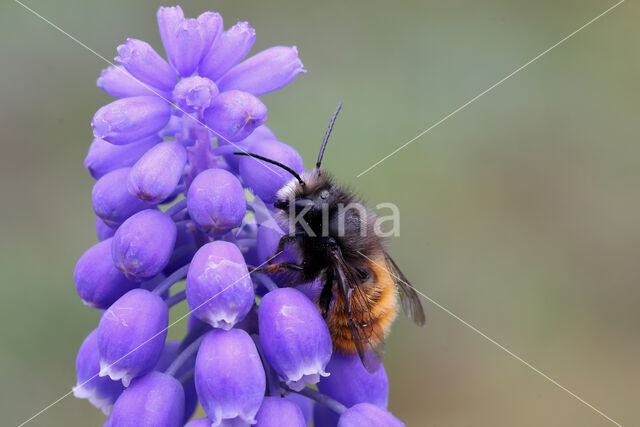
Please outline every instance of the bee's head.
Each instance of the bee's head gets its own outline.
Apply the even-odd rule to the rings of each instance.
[[[335,188],[330,179],[325,172],[318,169],[314,169],[304,173],[300,176],[301,180],[292,179],[278,192],[274,207],[287,212],[293,206],[298,213],[306,209],[308,211],[322,211],[324,205],[330,206],[332,202]]]

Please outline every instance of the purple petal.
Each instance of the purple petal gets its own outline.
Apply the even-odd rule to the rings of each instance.
[[[216,241],[203,245],[194,256],[189,269],[186,281],[186,294],[189,307],[198,318],[216,328],[229,329],[244,318],[252,307],[254,300],[253,286],[245,263],[241,253],[235,245],[222,241]]]
[[[131,166],[146,152],[152,147],[162,140],[156,133],[142,140],[125,145],[116,145],[99,138],[94,139],[89,149],[84,161],[84,167],[89,170],[92,177],[98,179],[107,173],[116,169]]]
[[[278,288],[264,296],[259,307],[259,322],[260,342],[266,359],[280,377],[294,390],[300,390],[308,384],[316,384],[322,377],[330,375],[324,370],[331,357],[332,347],[331,337],[327,325],[314,304],[304,294],[293,288]]]
[[[121,380],[126,388],[133,378],[144,375],[152,370],[157,363],[161,355],[166,337],[168,324],[168,309],[161,297],[142,289],[134,289],[123,296],[104,312],[98,327],[98,344],[100,356],[100,377],[108,376],[114,380]]]
[[[241,141],[252,133],[254,129],[264,124],[267,114],[267,108],[259,99],[248,93],[234,90],[222,93],[213,100],[211,107],[205,110],[203,115],[204,121],[212,130],[224,138],[232,142]]]
[[[256,35],[255,30],[246,22],[239,22],[220,35],[216,40],[209,51],[200,63],[199,74],[207,77],[212,80],[216,80],[241,61],[249,52],[255,41]]]
[[[154,95],[158,90],[151,89],[131,75],[123,66],[110,66],[101,72],[101,76],[97,80],[97,86],[110,95],[117,98],[123,98],[137,96]],[[167,95],[164,91],[159,94],[166,98]]]
[[[246,212],[246,201],[244,191],[240,182],[233,174],[221,169],[207,169],[196,176],[189,189],[187,196],[187,206],[192,220],[205,232],[219,235],[241,225]]]
[[[181,79],[174,89],[173,94],[175,101],[179,107],[189,113],[197,112],[209,107],[214,99],[218,94],[217,86],[209,79],[197,76]]]
[[[142,82],[166,92],[170,92],[175,84],[177,80],[175,73],[169,64],[159,55],[155,51],[148,43],[140,40],[128,38],[124,44],[118,46],[117,50],[119,55],[114,59],[124,66],[128,72]]]
[[[140,199],[150,203],[158,203],[168,198],[176,188],[181,178],[187,159],[187,151],[181,143],[174,141],[164,141],[153,147],[140,158],[130,170],[128,178],[128,191]]]
[[[111,143],[120,145],[132,143],[155,134],[167,125],[171,116],[171,108],[169,104],[157,96],[136,96],[117,100],[100,108],[95,114],[91,123],[95,137],[103,139]]]
[[[358,427],[362,426],[377,427],[405,427],[405,424],[390,413],[382,409],[375,405],[367,403],[360,403],[348,409],[345,413],[341,415],[337,427]]]
[[[115,403],[112,414],[108,422],[113,427],[155,426],[160,427],[178,427],[183,425],[185,399],[182,385],[174,377],[158,372],[151,372],[143,377],[135,379],[130,386],[122,394]]]
[[[279,427],[283,426],[294,427],[306,427],[305,419],[299,407],[294,403],[285,398],[277,397],[265,397],[259,410],[256,417],[257,422],[255,427]]]
[[[150,278],[161,272],[170,259],[175,244],[177,232],[175,223],[170,218],[160,211],[148,209],[140,212],[127,219],[117,230],[112,242],[112,256],[115,266],[128,277],[136,279]]]
[[[304,417],[305,422],[305,426],[309,425],[313,419],[313,411],[315,402],[309,398],[301,395],[297,393],[290,393],[285,397],[291,401],[299,407]]]
[[[74,280],[78,294],[86,305],[102,309],[106,309],[124,294],[138,286],[138,284],[128,279],[119,271],[115,267],[111,258],[111,245],[112,239],[110,238],[90,247],[79,259],[75,267],[74,274]]]
[[[99,179],[94,186],[92,192],[92,201],[95,214],[111,227],[115,227],[119,225],[132,215],[149,207],[147,204],[130,193],[127,189],[127,182],[129,174],[131,168],[121,168],[108,173]]]
[[[91,404],[97,408],[102,410],[105,415],[109,413],[110,408],[124,389],[121,382],[98,376],[100,368],[99,360],[98,339],[98,334],[96,329],[86,337],[79,350],[76,359],[77,384],[73,388],[73,393],[76,398],[83,399],[88,399]]]
[[[252,189],[255,194],[261,198],[264,203],[273,203],[276,199],[277,192],[290,180],[294,179],[290,173],[263,161],[254,158],[246,157],[240,158],[240,173],[242,177],[244,185]],[[291,147],[281,142],[275,141],[260,141],[248,145],[248,151],[252,153],[258,154],[277,161],[286,165],[301,174],[304,170],[304,165],[301,156]]]
[[[206,11],[196,18],[200,24],[200,29],[201,29],[204,48],[203,47],[202,56],[206,55],[211,48],[216,39],[221,35],[224,30],[223,17],[219,14],[214,12]]]
[[[241,425],[241,421],[251,424],[255,424],[255,417],[262,402],[264,395],[266,383],[265,374],[258,352],[252,339],[245,331],[237,329],[225,330],[214,330],[208,333],[200,346],[196,360],[195,373],[196,388],[202,406],[207,414],[212,426],[219,426],[226,421],[231,425]],[[231,424],[232,420],[239,424]]]
[[[255,55],[233,68],[218,81],[218,85],[221,91],[234,90],[241,90],[259,96],[283,88],[293,81],[299,74],[304,73],[303,64],[299,59],[296,47],[277,46],[265,50]]]
[[[171,50],[173,55],[170,58],[171,62],[182,77],[188,77],[194,73],[202,56],[203,49],[205,48],[199,22],[195,19],[185,19],[174,29],[171,39],[173,45]]]

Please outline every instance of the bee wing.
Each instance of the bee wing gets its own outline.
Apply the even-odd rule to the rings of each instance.
[[[401,303],[404,313],[419,326],[423,326],[426,320],[423,308],[419,297],[414,288],[389,254],[385,252],[385,256],[388,268],[394,277],[400,298]]]
[[[371,316],[371,312],[370,301],[360,288],[357,281],[351,272],[346,263],[339,248],[329,250],[333,262],[338,289],[341,293],[346,305],[348,318],[348,323],[356,350],[364,366],[369,372],[374,373],[378,370],[381,364],[381,358],[377,351],[378,348],[383,349],[383,346],[376,347],[373,352],[367,350],[372,348],[371,339],[376,333],[373,327],[373,320]],[[384,337],[376,337],[376,342],[382,342]],[[359,320],[355,322],[354,317]]]

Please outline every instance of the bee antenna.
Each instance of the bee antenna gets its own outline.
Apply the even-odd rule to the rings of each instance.
[[[233,152],[234,155],[246,156],[258,159],[272,164],[279,167],[284,170],[288,172],[296,178],[300,185],[304,187],[305,183],[300,176],[295,170],[284,164],[272,159],[263,156],[258,154],[247,152]]]
[[[321,147],[319,153],[316,165],[316,169],[319,170],[327,143],[332,130],[333,126],[338,114],[342,107],[342,102],[339,102],[332,116],[327,129],[325,133]]]

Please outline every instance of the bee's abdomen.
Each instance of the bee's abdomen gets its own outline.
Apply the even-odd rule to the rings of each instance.
[[[374,282],[360,287],[359,295],[363,298],[354,297],[352,301],[352,317],[355,323],[361,324],[362,337],[360,344],[363,349],[374,348],[383,341],[390,331],[391,326],[397,314],[398,309],[396,285],[392,277],[384,267],[385,263],[381,262],[377,264],[372,263],[370,267],[376,277]],[[355,353],[356,349],[349,325],[347,313],[343,297],[338,293],[327,318],[328,325],[332,338],[334,350],[346,353]]]

